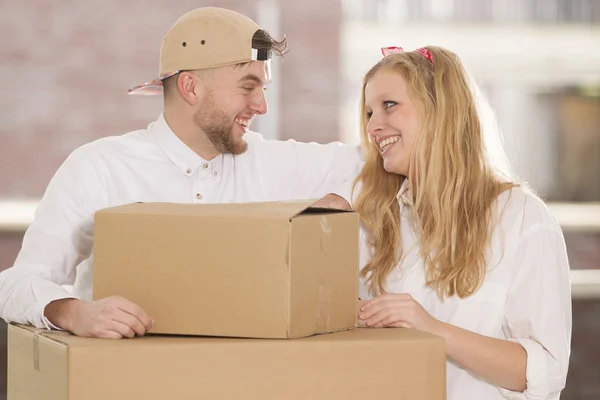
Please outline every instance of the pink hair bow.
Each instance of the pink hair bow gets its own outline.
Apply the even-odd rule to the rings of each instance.
[[[384,57],[393,54],[404,52],[404,51],[402,47],[391,46],[389,47],[385,47],[381,49],[381,51]],[[425,48],[419,48],[414,51],[422,55],[426,58],[432,63],[433,63],[433,58],[430,52],[430,51]]]

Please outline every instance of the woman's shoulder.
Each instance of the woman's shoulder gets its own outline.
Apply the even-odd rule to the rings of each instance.
[[[504,228],[523,235],[528,232],[540,229],[556,230],[560,232],[561,228],[556,219],[545,202],[535,191],[525,184],[521,184],[506,190],[499,195],[497,202],[497,214]]]

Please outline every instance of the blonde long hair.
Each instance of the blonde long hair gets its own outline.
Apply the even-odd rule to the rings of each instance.
[[[489,119],[492,115],[487,104],[455,54],[443,48],[427,46],[433,58],[433,63],[418,52],[407,52],[388,55],[369,70],[363,81],[361,100],[361,125],[365,164],[355,183],[355,188],[361,187],[354,205],[369,232],[374,252],[370,261],[361,271],[374,294],[384,293],[387,276],[402,258],[399,204],[396,197],[405,179],[409,178],[412,200],[412,219],[417,225],[421,255],[424,259],[427,284],[436,290],[440,297],[457,295],[462,298],[472,295],[482,283],[486,269],[486,251],[492,232],[493,205],[501,192],[516,186],[503,153],[496,124]],[[420,126],[410,157],[408,177],[384,171],[381,154],[370,141],[367,131],[368,116],[365,107],[365,88],[370,79],[381,69],[396,71],[406,80],[410,97],[418,109]]]

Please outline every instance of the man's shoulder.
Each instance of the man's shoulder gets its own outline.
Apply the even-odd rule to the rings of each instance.
[[[142,153],[146,153],[153,147],[157,147],[153,137],[149,131],[145,129],[141,129],[124,133],[107,136],[82,144],[72,150],[68,155],[64,161],[61,169],[88,171],[89,168],[96,169],[99,165],[103,165],[110,162],[114,157],[133,156]]]
[[[147,151],[147,147],[155,146],[155,142],[153,137],[149,131],[145,129],[140,129],[125,133],[107,136],[85,143],[74,149],[72,153],[74,156],[83,155],[90,157],[98,156],[125,155]]]

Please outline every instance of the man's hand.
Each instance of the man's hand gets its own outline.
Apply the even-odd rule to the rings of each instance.
[[[334,194],[328,194],[313,205],[313,207],[317,207],[337,209],[346,210],[352,210],[351,206],[345,199],[338,195]]]
[[[46,306],[45,315],[51,323],[76,335],[84,337],[115,338],[142,336],[152,327],[153,321],[144,311],[141,307],[119,296],[114,296],[90,302],[86,302],[78,299],[63,299],[52,302]]]

